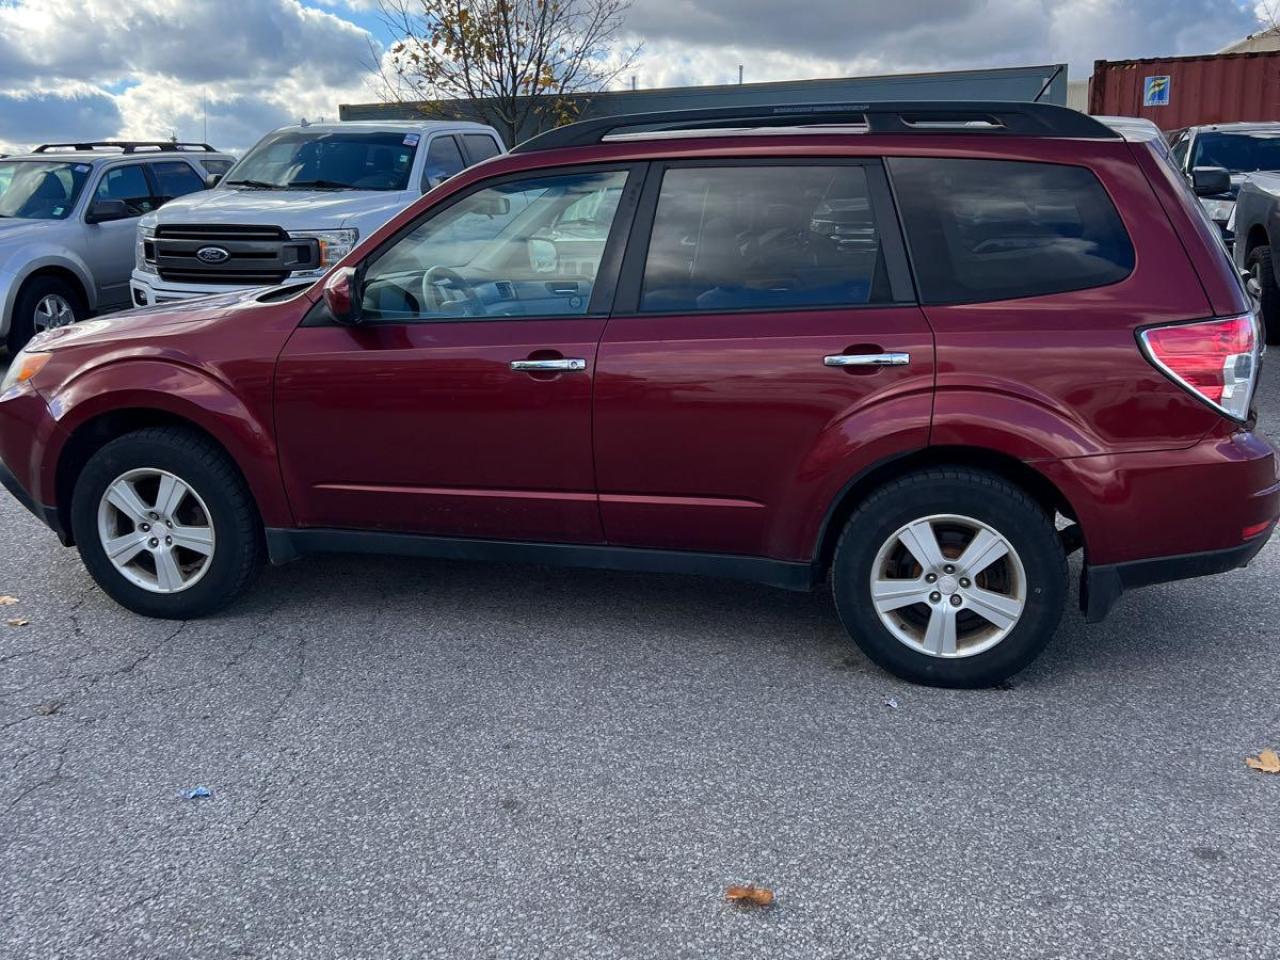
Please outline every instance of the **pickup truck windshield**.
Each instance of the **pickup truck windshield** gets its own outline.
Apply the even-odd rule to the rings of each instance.
[[[229,173],[226,185],[266,189],[346,189],[399,191],[406,190],[419,135],[389,132],[336,133],[295,130],[269,136],[252,149]]]
[[[62,220],[70,215],[91,170],[90,165],[74,163],[16,160],[12,161],[0,161],[0,218],[47,220]]]
[[[1205,133],[1196,138],[1191,167],[1213,166],[1225,168],[1231,173],[1242,173],[1280,169],[1280,133],[1258,133]]]

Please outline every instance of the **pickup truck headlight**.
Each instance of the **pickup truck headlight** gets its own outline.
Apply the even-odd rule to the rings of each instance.
[[[1226,222],[1231,216],[1235,206],[1235,201],[1230,199],[1206,199],[1202,198],[1201,203],[1210,219],[1217,223]]]
[[[326,269],[344,258],[356,245],[360,233],[355,227],[326,230],[306,230],[290,231],[289,236],[293,239],[315,239],[319,242],[320,254],[320,269]]]
[[[140,227],[136,233],[135,250],[135,266],[138,271],[153,274],[157,272],[155,263],[154,248],[155,227]]]

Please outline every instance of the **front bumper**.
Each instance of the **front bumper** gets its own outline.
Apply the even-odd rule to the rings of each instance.
[[[0,484],[24,507],[53,530],[64,544],[70,544],[69,532],[65,530],[56,507],[39,503],[21,484],[10,469],[0,461]]]
[[[227,294],[242,290],[264,288],[262,283],[238,285],[232,284],[191,284],[166,281],[155,274],[133,270],[130,281],[131,300],[135,307],[146,307],[203,297]],[[312,282],[321,272],[312,274],[293,274],[285,283]]]

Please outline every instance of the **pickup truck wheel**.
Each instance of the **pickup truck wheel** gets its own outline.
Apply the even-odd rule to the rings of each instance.
[[[906,476],[879,489],[851,516],[837,546],[832,579],[837,610],[852,639],[872,661],[901,678],[922,684],[947,687],[985,687],[999,682],[1024,668],[1041,652],[1056,630],[1066,597],[1066,556],[1050,516],[1027,494],[998,476],[973,469],[933,469]]]
[[[248,586],[262,565],[263,555],[261,523],[249,491],[232,461],[219,447],[193,431],[166,427],[142,429],[108,442],[89,459],[76,482],[71,503],[72,528],[83,561],[90,574],[108,595],[130,610],[150,617],[187,619],[206,615],[226,605]]]
[[[16,300],[7,338],[7,345],[11,355],[17,354],[36,333],[82,320],[88,314],[79,292],[65,282],[54,277],[41,276],[29,281],[23,286]]]
[[[1273,265],[1271,247],[1263,245],[1255,248],[1250,253],[1247,260],[1247,266],[1249,273],[1247,284],[1250,294],[1259,302],[1265,331],[1265,339],[1268,344],[1280,344],[1280,288]]]

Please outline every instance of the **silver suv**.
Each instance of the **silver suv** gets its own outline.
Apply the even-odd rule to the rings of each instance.
[[[134,263],[137,220],[173,198],[205,189],[210,177],[226,172],[235,160],[205,144],[158,142],[89,142],[43,145],[30,154],[0,159],[0,334],[14,354],[38,331],[83,319],[88,315],[130,305],[129,279]]]

